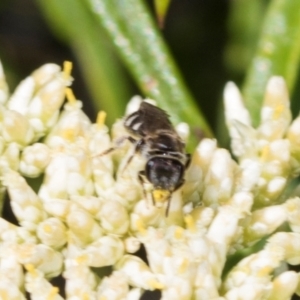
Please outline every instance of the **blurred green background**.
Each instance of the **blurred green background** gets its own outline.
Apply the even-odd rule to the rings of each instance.
[[[298,1],[240,0],[231,1],[227,0],[172,0],[166,13],[163,30],[158,28],[155,13],[155,3],[151,1],[141,1],[99,0],[107,6],[103,16],[94,14],[90,0],[35,0],[0,0],[0,56],[12,91],[18,82],[39,66],[47,62],[62,64],[64,60],[74,61],[73,75],[75,79],[73,87],[76,97],[84,102],[84,110],[94,121],[98,110],[103,109],[108,112],[108,125],[122,115],[126,104],[132,95],[139,94],[156,98],[160,106],[168,111],[176,124],[180,120],[187,121],[191,124],[192,146],[203,136],[216,136],[221,144],[226,146],[228,142],[223,120],[222,93],[226,81],[232,80],[242,87],[247,95],[246,102],[249,108],[255,102],[252,113],[257,119],[257,109],[262,100],[262,92],[268,72],[259,78],[251,65],[255,56],[259,55],[259,40],[270,33],[266,31],[266,20],[271,4],[288,20],[292,20],[296,32],[291,32],[290,43],[284,45],[293,55],[293,61],[289,62],[290,56],[281,53],[275,60],[280,61],[282,65],[273,68],[273,74],[292,74],[289,85],[294,97],[299,96],[299,80],[297,76],[299,55],[299,42],[291,42],[296,34],[300,33],[298,23],[289,14],[299,6]],[[131,49],[114,45],[117,39],[121,40],[118,30],[129,40]],[[150,23],[140,18],[139,8],[150,17]],[[293,101],[294,116],[299,112],[299,101]],[[156,97],[151,85],[156,84],[162,95]],[[254,76],[262,86],[258,92],[252,86],[259,86]],[[170,86],[170,78],[179,82],[174,86]],[[269,21],[277,37],[276,26]],[[157,38],[163,44],[156,47]],[[153,66],[156,61],[163,61],[157,66]],[[290,63],[295,69],[286,68]],[[146,32],[154,32],[153,37]],[[169,61],[160,60],[163,56]],[[110,24],[117,25],[115,30]],[[148,76],[149,81],[143,80]]]

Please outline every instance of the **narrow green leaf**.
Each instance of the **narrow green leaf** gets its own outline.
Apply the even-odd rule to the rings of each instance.
[[[258,39],[266,9],[266,2],[259,0],[236,0],[230,2],[230,9],[227,21],[228,37],[225,53],[225,61],[227,69],[236,75],[236,74],[240,75],[244,74],[255,52]]]
[[[171,116],[172,120],[176,123],[184,121],[191,125],[191,145],[195,146],[198,140],[196,136],[197,132],[201,131],[207,136],[212,136],[211,131],[200,112],[187,89],[171,56],[142,0],[129,0],[125,1],[113,0],[87,0],[91,5],[93,10],[110,36],[124,61],[133,75],[136,81],[145,95],[156,100],[162,108],[166,110]]]
[[[292,93],[294,86],[299,64],[300,52],[300,1],[296,0],[273,0],[270,5],[264,24],[260,40],[256,54],[249,69],[243,90],[246,104],[252,116],[255,126],[259,121],[260,108],[263,98],[265,87],[268,80],[272,75],[279,75],[284,77],[287,83],[290,93]]]
[[[171,0],[154,0],[154,4],[157,18],[160,29],[164,27],[164,23],[167,12],[170,4]]]

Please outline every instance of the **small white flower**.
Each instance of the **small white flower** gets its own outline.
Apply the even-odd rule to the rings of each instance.
[[[20,84],[10,98],[1,65],[0,72],[0,167],[2,185],[0,192],[8,191],[11,207],[19,225],[15,225],[0,217],[0,294],[8,299],[25,300],[25,291],[34,300],[62,300],[58,289],[48,281],[58,275],[64,276],[66,300],[139,300],[145,291],[161,290],[161,299],[243,300],[290,299],[294,293],[299,293],[299,274],[286,269],[287,264],[300,265],[300,199],[296,196],[285,200],[291,180],[300,174],[300,122],[299,116],[290,126],[291,118],[287,91],[283,78],[273,77],[268,84],[262,111],[262,121],[258,128],[252,127],[249,113],[243,103],[241,94],[233,83],[227,84],[224,94],[226,122],[229,129],[234,160],[228,150],[218,148],[216,140],[203,139],[192,154],[191,165],[185,173],[185,185],[173,193],[169,199],[152,198],[153,188],[151,182],[140,183],[138,173],[145,168],[146,158],[136,152],[121,119],[112,126],[111,138],[105,122],[105,112],[100,112],[94,125],[83,112],[81,101],[77,100],[70,89],[66,90],[68,103],[60,110],[64,99],[65,87],[71,83],[70,64],[66,64],[62,72],[58,65],[48,64],[34,72]],[[244,257],[224,275],[224,266],[228,267],[228,256],[246,248]],[[137,95],[127,106],[126,115],[135,112],[143,99]],[[252,254],[249,246],[270,235],[263,249]],[[184,141],[189,135],[189,125],[180,123],[175,128]],[[41,177],[42,183],[33,191],[24,177]],[[291,232],[284,232],[283,223],[288,223]],[[145,100],[155,104],[153,100]]]
[[[104,279],[103,279],[98,287],[97,291],[98,299],[103,299],[120,300],[127,299],[126,296],[128,295],[129,289],[129,285],[127,280],[123,273],[120,271],[115,271],[108,277],[104,277]]]
[[[35,143],[34,145],[28,146],[23,150],[20,162],[20,172],[24,175],[28,177],[36,177],[38,176],[44,171],[50,160],[50,150],[45,144],[41,143]]]
[[[91,215],[83,209],[74,204],[72,204],[68,213],[66,221],[70,231],[70,235],[73,241],[77,244],[81,246],[87,245],[100,238],[103,234],[103,230],[93,217],[92,215]]]
[[[34,231],[39,223],[45,219],[46,215],[41,202],[39,198],[31,188],[26,182],[24,178],[20,176],[16,171],[8,170],[4,177],[4,185],[8,188],[8,192],[11,198],[11,205],[13,210],[21,225],[25,228],[31,231]]]
[[[44,274],[40,271],[36,269],[35,269],[33,265],[28,264],[26,267],[27,271],[25,279],[26,279],[26,289],[30,294],[31,299],[36,300],[52,299],[55,300],[63,300],[63,298],[57,293],[59,292],[58,288],[52,285],[45,279]]]
[[[287,271],[282,273],[273,280],[272,285],[273,283],[272,291],[269,297],[269,299],[291,299],[291,298],[296,291],[297,287],[299,283],[299,276],[296,272],[292,271]]]
[[[116,269],[121,272],[126,276],[127,280],[130,285],[150,290],[153,290],[157,288],[161,288],[162,286],[157,279],[155,275],[151,271],[147,265],[139,258],[135,256],[129,255],[124,255],[118,262],[116,265]]]
[[[37,228],[37,235],[39,239],[40,239],[42,243],[55,249],[58,249],[65,245],[67,241],[67,229],[63,222],[57,218],[52,218],[47,219],[40,223],[39,224]]]
[[[124,254],[124,246],[121,240],[115,236],[109,235],[101,237],[85,248],[82,252],[81,258],[86,260],[86,265],[93,267],[97,267],[110,266],[115,264]]]

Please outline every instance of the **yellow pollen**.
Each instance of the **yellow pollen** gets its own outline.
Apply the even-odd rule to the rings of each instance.
[[[89,300],[90,298],[88,294],[86,293],[85,293],[81,296],[83,296],[83,300]]]
[[[85,263],[87,260],[87,256],[85,255],[81,255],[76,258],[76,262],[79,264]]]
[[[169,197],[170,196],[170,192],[166,190],[157,189],[152,192],[153,197],[155,202],[161,203],[166,201]]]
[[[72,62],[68,61],[64,61],[63,66],[63,72],[65,79],[68,79],[70,77],[72,68]]]
[[[155,280],[149,280],[148,283],[153,289],[158,289],[160,290],[164,288],[164,285],[161,283]]]
[[[71,88],[66,88],[65,91],[66,96],[67,100],[70,104],[74,104],[76,103],[76,99],[73,92]]]
[[[187,230],[188,228],[191,232],[195,232],[196,230],[195,222],[194,221],[193,217],[190,215],[186,215],[184,218],[185,224],[186,222]]]
[[[136,226],[139,232],[143,235],[147,234],[146,233],[146,230],[144,224],[144,222],[140,219],[139,218],[136,222]]]
[[[60,290],[56,287],[52,287],[49,295],[47,298],[47,300],[55,300],[56,297],[59,291]]]
[[[75,139],[75,134],[73,129],[66,129],[62,131],[62,137],[66,140],[70,141],[74,141]]]
[[[27,264],[24,266],[27,271],[28,272],[33,276],[37,276],[37,273],[35,267],[34,269],[34,265],[30,264]]]
[[[52,233],[52,227],[50,225],[46,224],[43,226],[44,231],[48,233]]]
[[[260,277],[266,277],[264,276],[269,275],[272,270],[270,267],[266,266],[266,267],[261,268],[258,273],[257,275]]]
[[[181,227],[177,227],[174,233],[175,238],[177,239],[181,239],[183,236],[183,229]]]
[[[96,122],[99,127],[102,127],[105,123],[106,116],[106,112],[104,111],[100,111],[97,115],[97,120]]]
[[[188,266],[189,261],[187,261],[189,260],[185,258],[180,265],[179,270],[180,273],[184,273],[186,270]]]
[[[264,146],[266,147],[263,147],[261,154],[261,159],[262,161],[266,161],[268,156],[269,156],[270,151],[269,146]]]
[[[8,295],[7,291],[3,290],[2,291],[1,289],[0,294],[1,299],[9,299],[8,296]]]
[[[273,117],[274,115],[274,119],[278,119],[281,115],[284,109],[284,105],[280,104],[276,106],[274,112]]]

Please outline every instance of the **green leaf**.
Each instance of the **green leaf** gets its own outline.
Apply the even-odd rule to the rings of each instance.
[[[228,35],[228,39],[225,51],[225,62],[227,69],[233,73],[240,75],[244,74],[255,52],[258,38],[262,25],[263,19],[266,9],[266,2],[259,0],[236,0],[230,2],[230,9],[227,21]]]
[[[299,64],[300,50],[300,19],[299,15],[300,9],[300,1],[296,0],[273,0],[270,5],[264,23],[261,36],[256,54],[252,61],[244,86],[243,91],[246,104],[252,116],[254,125],[258,125],[261,105],[263,98],[266,85],[269,78],[274,75],[279,75],[284,77],[287,83],[288,88],[291,94],[294,87]]]
[[[191,127],[191,134],[190,145],[195,146],[199,140],[196,136],[199,131],[203,132],[205,136],[212,136],[211,130],[203,117],[186,87],[172,58],[170,52],[167,48],[142,0],[129,0],[125,1],[113,0],[87,0],[93,10],[113,41],[121,56],[134,78],[145,95],[156,100],[160,106],[170,114],[173,122],[176,123],[184,121],[188,123]]]
[[[157,18],[160,29],[164,27],[164,23],[167,12],[170,4],[171,0],[154,0],[154,4]]]

